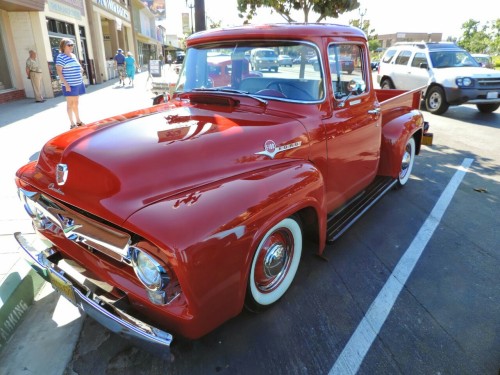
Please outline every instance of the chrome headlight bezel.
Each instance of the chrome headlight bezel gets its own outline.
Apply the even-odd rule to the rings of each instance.
[[[152,291],[158,291],[165,288],[169,284],[170,279],[164,267],[159,264],[154,258],[140,248],[135,246],[130,246],[129,250],[133,268],[136,275],[139,279],[146,287],[148,289]]]
[[[19,190],[18,188],[18,195],[20,200],[23,205],[25,210],[29,216],[33,218],[37,217],[38,211],[35,200],[33,199],[36,194],[37,193],[30,192],[20,188]]]

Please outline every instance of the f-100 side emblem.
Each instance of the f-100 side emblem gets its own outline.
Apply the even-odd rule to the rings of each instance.
[[[264,151],[258,152],[254,154],[261,155],[265,155],[273,159],[275,155],[281,152],[291,149],[296,148],[300,146],[302,142],[300,141],[278,147],[276,145],[274,141],[272,140],[267,140],[264,145]]]
[[[60,186],[64,185],[67,179],[68,173],[68,168],[66,164],[57,164],[56,171],[56,181],[59,186]]]

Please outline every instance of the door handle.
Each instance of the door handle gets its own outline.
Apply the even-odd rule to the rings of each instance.
[[[377,116],[380,115],[381,110],[379,109],[381,108],[377,108],[369,110],[368,109],[368,114]]]

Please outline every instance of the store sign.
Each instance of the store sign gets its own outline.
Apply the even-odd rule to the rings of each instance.
[[[95,0],[96,4],[113,13],[123,19],[130,22],[131,20],[130,14],[128,10],[127,9],[116,2],[112,0]]]
[[[190,28],[190,22],[189,13],[182,13],[181,18],[182,16],[182,25],[183,33],[186,34],[190,34],[191,29]]]
[[[152,77],[161,77],[162,75],[162,65],[160,60],[150,60],[149,63],[148,67],[149,73]]]
[[[73,8],[78,9],[81,15],[81,16],[85,16],[85,10],[83,0],[58,0],[58,2],[66,5]]]
[[[61,2],[52,0],[48,0],[48,9],[52,12],[56,13],[70,17],[74,19],[81,20],[83,15],[84,15],[84,11],[83,7],[79,8],[74,6],[79,4],[74,4],[68,5]],[[81,2],[80,5],[84,5]]]

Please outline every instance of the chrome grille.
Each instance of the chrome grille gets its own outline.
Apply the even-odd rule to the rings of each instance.
[[[478,79],[477,82],[479,88],[492,89],[500,89],[500,78],[480,78],[482,79]]]
[[[55,233],[62,232],[67,239],[84,246],[88,246],[113,258],[119,261],[130,263],[129,246],[131,242],[131,238],[129,234],[118,230],[89,218],[42,194],[30,192],[23,189],[19,189],[19,195],[26,207],[26,210],[31,217],[36,228],[42,230],[49,230]]]

